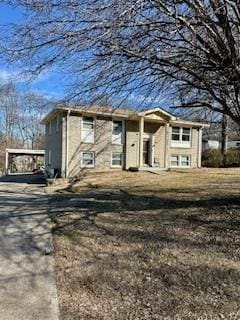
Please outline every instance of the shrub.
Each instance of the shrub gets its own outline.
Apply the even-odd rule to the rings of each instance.
[[[220,167],[222,163],[223,158],[220,150],[213,149],[209,149],[209,150],[204,151],[202,155],[202,166],[207,167]]]
[[[226,166],[231,167],[236,167],[240,166],[240,150],[239,148],[237,149],[229,149],[227,153],[226,160]]]
[[[204,151],[202,155],[202,166],[207,167],[222,167],[223,165],[223,157],[220,150],[210,149],[205,151]],[[227,152],[224,167],[236,167],[240,166],[240,148],[238,149],[229,149]]]

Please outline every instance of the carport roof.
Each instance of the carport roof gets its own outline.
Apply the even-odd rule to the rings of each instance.
[[[7,148],[6,151],[8,154],[14,154],[18,155],[16,154],[23,155],[43,155],[45,154],[45,150],[40,150],[24,149],[13,149]]]

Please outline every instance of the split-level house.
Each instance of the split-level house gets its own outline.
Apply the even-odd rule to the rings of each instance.
[[[100,107],[94,107],[88,108],[78,107],[72,108],[60,107],[54,109],[44,118],[42,122],[46,127],[46,135],[45,166],[47,171],[62,177],[72,177],[78,175],[80,171],[86,168],[107,169],[126,169],[143,170],[151,168],[153,170],[173,168],[201,168],[202,137],[202,130],[206,125],[201,123],[182,120],[160,108],[153,109],[141,112],[124,109],[112,109]]]

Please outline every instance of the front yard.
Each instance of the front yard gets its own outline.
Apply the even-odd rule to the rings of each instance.
[[[87,173],[82,181],[72,186],[71,190],[50,195],[51,215],[54,226],[55,259],[61,319],[79,319],[83,320],[96,319],[110,320],[177,319],[240,319],[240,169],[202,169],[186,171],[154,173],[108,172]]]

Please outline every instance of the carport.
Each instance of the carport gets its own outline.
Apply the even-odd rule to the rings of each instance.
[[[24,157],[26,158],[25,162],[29,161],[27,168],[29,169],[25,170],[20,170],[20,172],[24,172],[29,171],[36,169],[40,161],[44,164],[44,162],[45,150],[41,150],[23,149],[6,149],[6,153],[5,154],[6,158],[5,165],[5,170],[6,174],[9,174],[14,172],[18,172],[18,170],[16,164],[16,159],[19,157]]]

